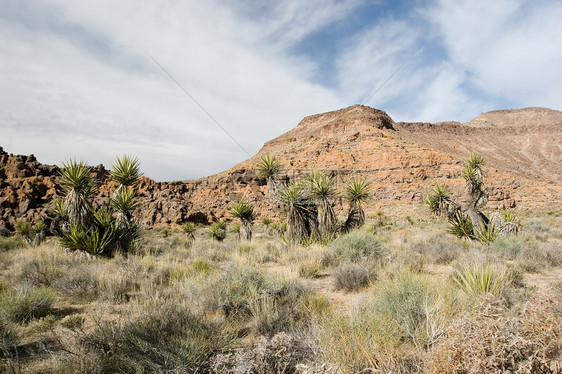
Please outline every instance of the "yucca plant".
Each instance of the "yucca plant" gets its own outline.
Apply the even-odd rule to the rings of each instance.
[[[88,228],[92,225],[93,212],[91,203],[91,199],[95,192],[95,182],[90,173],[90,168],[82,161],[71,160],[63,163],[62,169],[60,170],[61,182],[65,194],[64,201],[64,211],[68,218],[70,225],[79,226]]]
[[[453,277],[454,282],[468,295],[474,296],[481,294],[490,293],[498,297],[502,295],[509,282],[509,276],[505,271],[497,273],[491,268],[489,262],[485,265],[474,265],[471,267],[467,265],[459,265],[455,270]]]
[[[186,222],[181,225],[181,230],[185,233],[188,241],[189,246],[190,245],[195,241],[195,237],[194,234],[196,230],[196,227],[194,223],[190,222]]]
[[[449,227],[447,230],[448,233],[469,241],[475,238],[474,233],[472,222],[465,214],[460,211],[458,211],[454,216],[449,219]]]
[[[343,196],[349,203],[349,209],[346,222],[345,223],[345,229],[348,231],[363,226],[365,219],[365,214],[362,205],[370,200],[371,196],[370,194],[371,188],[371,182],[365,178],[359,176],[355,176],[345,184],[344,189]]]
[[[257,170],[258,177],[266,180],[267,184],[267,191],[269,197],[275,196],[276,191],[276,187],[275,176],[282,170],[281,165],[279,161],[273,156],[268,153],[261,156],[255,165]]]
[[[309,204],[308,197],[305,185],[300,182],[294,181],[281,187],[278,193],[278,199],[285,208],[287,215],[287,226],[286,235],[289,242],[296,243],[301,243],[305,240],[310,237],[309,223],[308,220],[310,216],[309,211]]]
[[[476,231],[483,225],[486,226],[488,221],[480,211],[480,209],[487,204],[488,196],[484,188],[484,178],[486,174],[482,167],[485,165],[484,159],[479,155],[473,152],[467,159],[464,165],[463,176],[466,182],[466,203],[463,208],[464,212],[470,219],[472,223],[474,231],[474,236],[478,235]]]
[[[332,177],[321,171],[312,171],[307,177],[308,190],[311,198],[317,202],[318,226],[319,235],[322,237],[329,237],[336,231],[337,221],[333,206],[333,199],[337,196],[334,179]]]
[[[20,220],[16,222],[15,228],[17,234],[23,238],[27,243],[29,245],[35,246],[39,245],[45,236],[45,232],[46,226],[44,222],[41,222],[34,225],[27,221]]]
[[[230,214],[234,217],[239,219],[241,224],[240,237],[242,241],[250,241],[252,236],[252,222],[254,219],[254,206],[247,199],[243,198],[236,201],[231,207]]]
[[[449,218],[453,217],[460,208],[461,207],[450,198],[449,189],[446,185],[441,185],[438,183],[436,183],[431,192],[426,195],[425,201],[429,208],[431,212],[439,216],[445,216]]]
[[[477,231],[477,238],[481,243],[485,243],[485,244],[493,242],[497,237],[499,232],[495,230],[495,225],[491,223],[486,226],[482,225]]]
[[[218,241],[223,241],[226,237],[226,229],[227,225],[225,221],[224,220],[220,220],[215,222],[210,226],[210,231],[212,238]]]
[[[142,174],[140,171],[140,162],[137,158],[132,156],[124,155],[121,159],[118,155],[115,160],[112,164],[112,169],[110,173],[111,178],[116,182],[122,186],[130,186],[134,185]]]
[[[63,232],[62,237],[58,240],[63,247],[73,250],[79,250],[87,252],[94,255],[110,255],[118,241],[120,236],[114,227],[110,227],[105,230],[100,230],[95,227],[89,229],[85,229],[80,226],[71,225],[68,232]]]

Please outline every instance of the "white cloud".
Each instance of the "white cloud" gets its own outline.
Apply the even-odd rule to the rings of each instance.
[[[21,153],[30,144],[39,145],[33,152],[48,163],[75,156],[86,158],[92,163],[105,162],[116,153],[150,153],[150,161],[143,164],[146,174],[159,180],[198,177],[223,170],[248,157],[142,51],[148,51],[253,155],[265,141],[290,129],[305,115],[337,108],[341,101],[335,93],[305,79],[314,64],[283,53],[288,46],[333,20],[344,16],[350,6],[334,1],[316,15],[311,5],[289,2],[275,8],[268,20],[252,21],[237,9],[232,9],[218,2],[155,2],[140,4],[134,1],[98,1],[94,2],[47,1],[37,4],[14,2],[0,26],[0,51],[6,58],[1,67],[0,117],[5,147],[9,144]],[[40,141],[47,135],[55,135],[61,140],[55,149]],[[78,142],[84,146],[72,146],[71,142]]]
[[[541,105],[559,109],[562,53],[561,1],[439,1],[406,13],[374,13],[372,22],[351,27],[358,14],[374,3],[363,0],[259,1],[247,0],[232,2],[228,0],[143,2],[134,1],[4,0],[0,20],[0,142],[10,153],[35,153],[42,162],[56,163],[73,156],[108,165],[115,154],[130,153],[140,155],[146,175],[159,180],[194,178],[221,171],[248,157],[144,52],[148,51],[253,155],[264,142],[294,127],[302,117],[361,102],[387,79],[408,57],[412,58],[367,104],[387,111],[397,121],[468,120],[505,102],[519,106]],[[345,24],[345,34],[329,41],[337,57],[333,64],[325,64],[313,54],[294,51],[336,23]],[[314,80],[320,76],[336,77],[328,88]]]
[[[496,1],[476,0],[459,3],[455,1],[441,1],[426,13],[435,24],[444,40],[446,47],[453,62],[464,66],[471,75],[473,84],[490,95],[507,100],[519,106],[527,106],[538,105],[559,108],[562,101],[562,91],[558,88],[562,78],[561,64],[562,60],[562,23],[562,1],[526,1],[500,0]]]

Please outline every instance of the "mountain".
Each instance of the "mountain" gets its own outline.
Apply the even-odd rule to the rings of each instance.
[[[468,122],[415,123],[395,122],[383,111],[360,105],[306,117],[294,129],[266,143],[257,155],[219,174],[196,180],[158,183],[143,177],[138,187],[142,207],[136,216],[142,225],[149,227],[193,221],[204,223],[225,217],[233,200],[244,196],[255,202],[257,213],[272,217],[279,215],[279,206],[265,198],[266,184],[257,177],[254,164],[267,153],[279,159],[284,169],[279,176],[281,182],[297,178],[314,169],[324,170],[332,174],[340,186],[354,174],[364,175],[372,181],[374,198],[367,210],[372,212],[380,207],[421,203],[435,182],[449,185],[456,197],[460,198],[464,183],[461,174],[463,161],[473,150],[485,158],[488,175],[485,180],[490,197],[488,207],[501,209],[520,205],[529,207],[559,205],[562,200],[562,152],[560,142],[562,138],[562,112],[543,108],[530,108],[487,112]],[[46,208],[61,194],[57,167],[40,164],[33,155],[25,156],[8,154],[0,148],[0,225],[12,230],[16,219],[41,220],[46,216]],[[102,182],[96,202],[100,204],[109,199],[113,186],[104,167],[100,164],[92,170]],[[340,200],[335,209],[341,212],[345,207]]]

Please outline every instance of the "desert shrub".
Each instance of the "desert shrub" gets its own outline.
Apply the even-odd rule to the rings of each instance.
[[[562,348],[562,319],[552,314],[550,301],[543,299],[535,299],[528,303],[520,315],[512,316],[505,303],[490,295],[484,295],[472,312],[464,313],[454,322],[445,338],[436,345],[427,365],[426,372],[431,373],[535,373],[552,373],[557,372],[553,366],[553,360],[560,352]]]
[[[407,248],[394,248],[390,253],[387,263],[384,269],[385,272],[389,278],[393,278],[397,274],[399,274],[405,271],[412,273],[420,273],[424,270],[425,262],[425,256],[421,253],[415,250],[411,250]]]
[[[516,258],[524,252],[527,248],[532,247],[536,247],[536,245],[526,237],[521,235],[519,236],[504,236],[502,235],[497,238],[490,246],[491,249],[505,258],[512,260]]]
[[[416,372],[421,363],[420,357],[413,352],[407,353],[399,348],[401,338],[394,334],[390,321],[375,314],[369,308],[360,308],[349,313],[336,311],[330,312],[318,319],[314,326],[313,333],[321,353],[320,360],[331,366],[339,368],[335,373],[351,374],[364,372],[403,373],[411,373]]]
[[[84,316],[83,316],[79,314],[75,314],[65,317],[61,322],[61,326],[68,329],[73,330],[78,330],[82,328],[84,324],[85,320]]]
[[[93,330],[87,333],[77,333],[79,353],[74,360],[81,360],[82,371],[95,372],[129,373],[134,372],[200,372],[212,356],[230,343],[233,337],[221,322],[214,321],[191,313],[184,304],[169,301],[146,308],[139,314],[121,323],[99,321]],[[68,347],[76,354],[76,347]]]
[[[304,342],[300,339],[282,332],[269,339],[262,337],[250,349],[240,349],[231,353],[217,355],[211,362],[211,372],[223,374],[252,373],[261,373],[288,374],[297,373],[298,365],[311,362],[315,357],[314,351]]]
[[[393,331],[393,335],[401,340],[410,340],[414,345],[429,348],[442,338],[445,332],[445,323],[448,313],[451,309],[451,301],[453,297],[444,290],[438,291],[437,287],[426,276],[404,272],[376,286],[374,297],[369,303],[369,307],[375,315],[386,320]]]
[[[103,300],[119,304],[128,302],[132,293],[138,289],[138,284],[135,280],[138,276],[124,267],[110,273],[109,272],[98,278],[97,286],[99,297]]]
[[[330,245],[333,251],[347,261],[352,262],[356,262],[368,258],[376,260],[381,260],[386,251],[381,241],[374,235],[366,231],[356,230],[341,236],[333,241]]]
[[[17,236],[0,236],[0,252],[13,250],[15,249],[22,248],[26,245],[25,244],[22,238]]]
[[[369,283],[370,279],[370,275],[369,270],[362,266],[357,264],[342,264],[335,269],[332,274],[334,287],[338,290],[355,291],[365,286]]]
[[[463,249],[457,240],[452,240],[451,238],[444,235],[440,235],[428,241],[420,243],[415,246],[416,250],[427,255],[428,258],[433,262],[439,264],[448,264],[458,258]]]
[[[76,268],[66,269],[63,275],[55,280],[52,285],[58,291],[63,295],[75,297],[83,301],[92,300],[98,295],[98,280],[97,275],[92,272],[87,266],[81,266]]]
[[[314,278],[319,276],[319,274],[323,267],[320,259],[315,257],[311,257],[303,260],[298,263],[298,271],[299,277],[306,278]]]
[[[17,348],[21,339],[18,333],[2,318],[0,318],[0,371],[7,373],[16,373],[20,372],[21,367]]]
[[[14,290],[10,289],[6,290],[0,294],[0,316],[3,316],[6,320],[16,322],[22,322],[24,323],[36,318],[40,318],[45,316],[52,311],[52,306],[55,299],[55,293],[52,289],[44,287],[39,287],[26,290]]]
[[[210,263],[204,260],[200,259],[195,259],[190,263],[186,266],[177,267],[173,269],[169,272],[169,277],[170,281],[180,281],[187,277],[192,277],[201,275],[205,276],[210,274],[217,269]]]

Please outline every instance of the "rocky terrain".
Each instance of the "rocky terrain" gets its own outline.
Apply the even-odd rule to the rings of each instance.
[[[141,206],[136,217],[144,227],[150,227],[181,223],[187,221],[206,223],[227,216],[230,203],[243,195],[255,203],[257,213],[271,217],[278,216],[280,212],[275,202],[266,199],[266,184],[257,177],[254,165],[261,156],[268,153],[281,161],[283,170],[279,177],[280,182],[298,177],[312,169],[326,170],[332,174],[340,185],[353,174],[366,175],[373,183],[374,200],[366,212],[377,210],[381,206],[420,203],[436,181],[449,185],[457,198],[461,196],[463,183],[461,175],[462,161],[474,150],[486,159],[487,186],[490,197],[488,207],[501,209],[518,206],[559,206],[562,201],[562,145],[562,112],[541,108],[486,112],[468,123],[446,122],[433,124],[395,122],[385,112],[364,106],[355,105],[341,110],[306,117],[292,130],[266,143],[257,155],[219,174],[197,180],[159,183],[144,177],[138,185]],[[48,209],[61,194],[57,167],[41,164],[34,156],[11,155],[0,148],[0,228],[12,230],[18,218],[37,222],[48,217]],[[101,165],[92,168],[100,183],[97,204],[107,201],[114,187],[108,178],[108,171]],[[335,209],[340,212],[344,207],[340,201]]]

